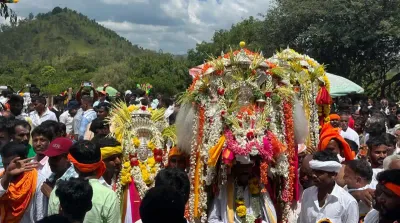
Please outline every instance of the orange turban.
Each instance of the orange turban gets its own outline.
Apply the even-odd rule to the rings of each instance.
[[[341,117],[339,115],[335,114],[330,114],[329,117],[330,120],[340,120]]]
[[[340,129],[338,128],[334,128],[329,124],[331,123],[326,123],[323,127],[320,134],[320,141],[318,147],[319,151],[326,149],[327,146],[332,139],[335,139],[337,140],[341,143],[343,150],[345,161],[354,160],[355,156],[349,145],[340,134]]]
[[[169,152],[168,157],[171,158],[173,156],[178,156],[182,155],[182,153],[177,147],[173,147]]]
[[[105,164],[102,159],[101,157],[100,160],[100,161],[96,163],[90,164],[79,163],[71,154],[68,154],[68,158],[73,165],[80,171],[84,173],[88,173],[96,171],[96,176],[98,179],[103,175],[106,170],[106,168]]]

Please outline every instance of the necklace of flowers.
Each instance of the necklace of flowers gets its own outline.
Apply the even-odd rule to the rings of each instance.
[[[253,213],[249,214],[245,205],[244,198],[244,188],[239,186],[236,186],[236,212],[237,216],[241,219],[242,223],[253,223],[257,220],[261,218],[260,192],[260,189],[259,182],[258,178],[255,177],[251,179],[250,178],[248,188],[249,186],[249,191],[251,195],[250,199],[250,203],[251,209]]]

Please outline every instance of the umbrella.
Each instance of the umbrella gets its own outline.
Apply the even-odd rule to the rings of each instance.
[[[364,93],[364,89],[358,85],[351,81],[343,77],[336,75],[328,73],[326,73],[327,76],[330,82],[330,93],[332,97],[336,97],[345,96],[349,94],[359,94]]]
[[[110,86],[109,85],[106,89],[106,93],[111,97],[115,97],[117,92],[119,91],[114,88]],[[95,89],[98,91],[103,91],[104,88],[103,87],[99,87]]]

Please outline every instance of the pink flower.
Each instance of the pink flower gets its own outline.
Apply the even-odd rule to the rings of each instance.
[[[222,160],[226,165],[231,166],[232,164],[232,162],[235,156],[234,157],[234,153],[230,150],[226,148],[222,153]]]

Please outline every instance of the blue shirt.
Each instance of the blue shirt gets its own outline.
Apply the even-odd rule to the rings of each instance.
[[[83,140],[85,132],[86,132],[87,127],[93,120],[97,118],[97,114],[96,113],[93,109],[88,109],[90,110],[85,111],[82,116],[82,119],[80,123],[79,132],[79,139],[82,140]]]

